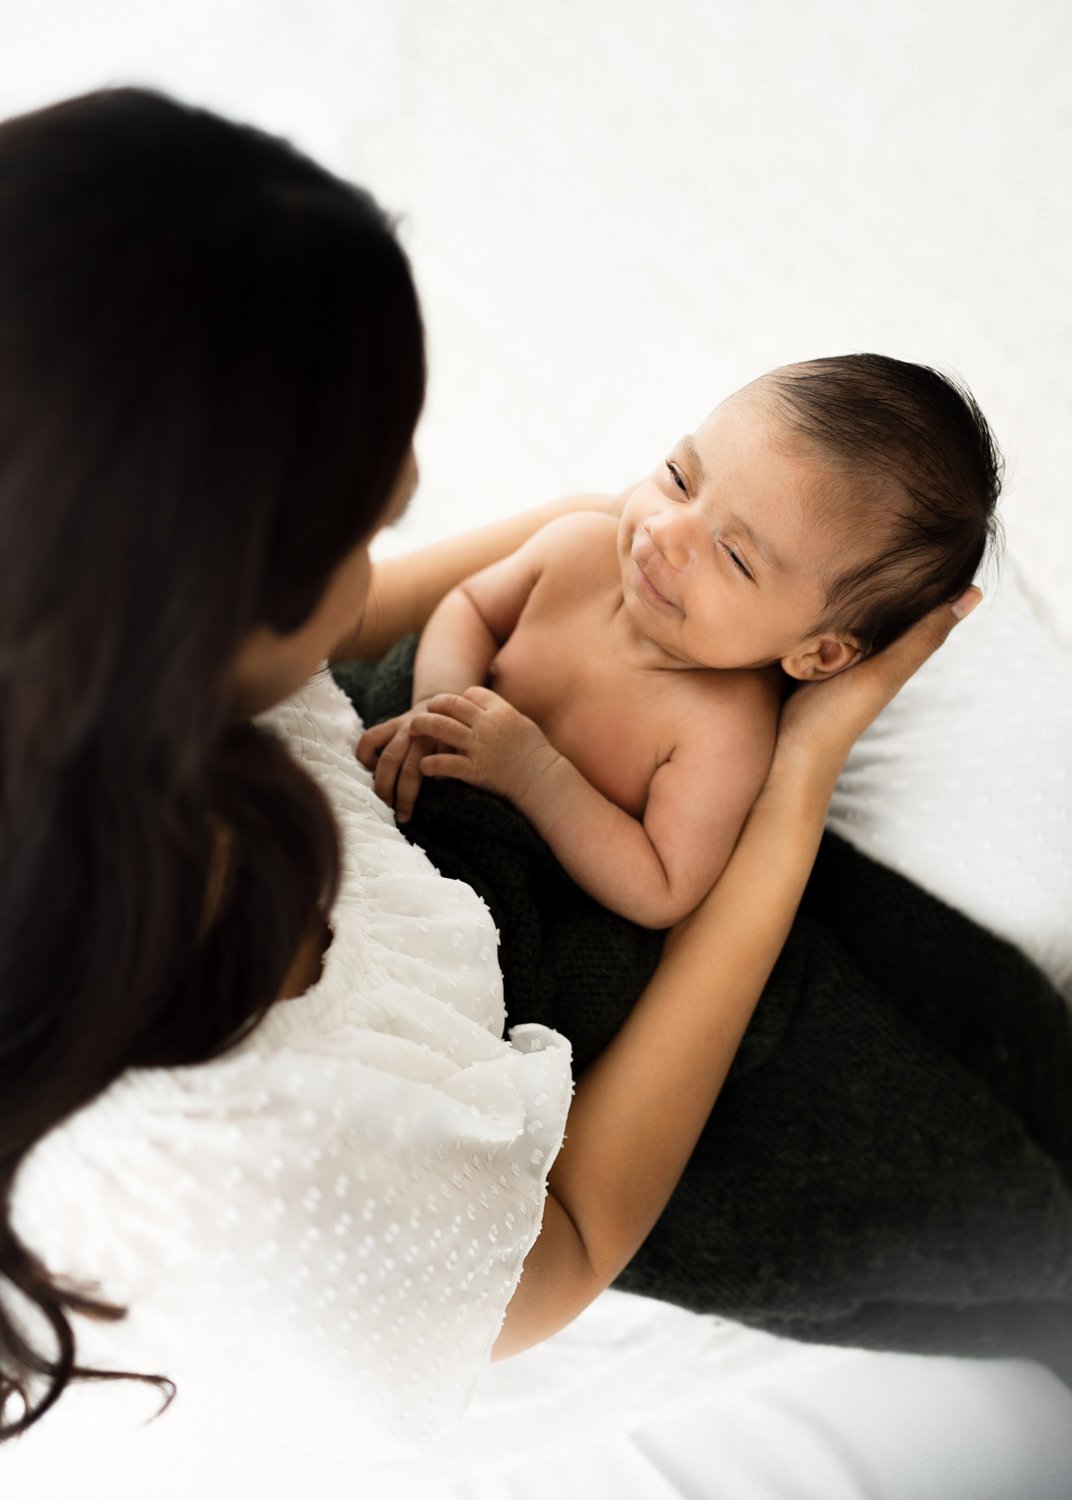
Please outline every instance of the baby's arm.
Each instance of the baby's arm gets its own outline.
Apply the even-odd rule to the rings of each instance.
[[[449,592],[433,612],[420,638],[414,662],[412,704],[422,704],[435,693],[460,693],[470,686],[484,683],[494,656],[512,632],[542,569],[544,548],[537,539],[522,546],[517,552],[483,569]]]
[[[617,495],[590,493],[571,496],[453,537],[449,537],[409,553],[375,561],[367,598],[363,601],[361,619],[329,654],[329,664],[348,659],[376,660],[398,640],[425,627],[435,606],[453,587],[495,561],[515,551],[540,530],[558,519],[600,512],[617,520],[627,498],[636,487],[636,482]]]
[[[463,695],[435,696],[414,724],[416,732],[439,741],[441,750],[422,759],[423,773],[456,777],[504,795],[533,824],[571,877],[604,906],[646,927],[663,928],[672,925],[695,907],[721,874],[768,769],[774,743],[778,709],[767,694],[742,683],[742,691],[711,704],[708,712],[692,715],[682,737],[653,775],[642,820],[635,818],[605,797],[549,743],[537,725],[486,688],[471,688]]]

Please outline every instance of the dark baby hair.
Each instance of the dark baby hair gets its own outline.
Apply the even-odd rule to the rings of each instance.
[[[367,192],[309,160],[287,141],[148,89],[115,87],[0,122],[0,1294],[0,1442],[38,1422],[72,1379],[168,1379],[78,1366],[69,1313],[116,1321],[127,1310],[86,1294],[100,1284],[73,1282],[19,1240],[11,1221],[14,1176],[35,1143],[130,1070],[201,1064],[231,1049],[263,1020],[318,909],[329,909],[341,878],[338,831],[327,797],[269,729],[232,712],[230,670],[241,645],[259,624],[288,635],[314,612],[336,567],[378,524],[408,453],[425,394],[424,335],[410,268],[391,221]],[[229,835],[219,901],[206,931],[202,921],[221,834]],[[51,1333],[49,1351],[33,1347],[15,1300]]]
[[[877,539],[869,561],[826,579],[826,610],[818,628],[853,637],[867,656],[881,650],[932,609],[955,599],[971,584],[985,556],[1000,543],[1000,524],[995,511],[1004,467],[990,427],[969,391],[951,378],[930,368],[870,352],[810,360],[778,369],[762,380],[774,392],[780,415],[836,467],[829,499],[831,512],[842,520],[851,511],[863,534]]]

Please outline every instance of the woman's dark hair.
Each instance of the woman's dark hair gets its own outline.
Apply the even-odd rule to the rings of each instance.
[[[841,525],[847,516],[876,544],[867,562],[826,579],[826,612],[818,627],[855,638],[867,656],[884,648],[932,609],[957,598],[972,582],[987,552],[1000,544],[1000,524],[995,509],[1002,482],[1003,463],[991,430],[968,389],[934,369],[874,354],[863,353],[817,359],[784,367],[763,378],[792,429],[813,444],[824,458],[833,461],[840,482],[832,485],[830,510]]]
[[[314,917],[333,903],[340,871],[336,826],[325,796],[271,733],[229,712],[228,671],[241,642],[258,623],[289,633],[310,616],[338,562],[376,526],[403,465],[424,398],[423,328],[409,267],[390,220],[367,193],[315,164],[286,141],[151,90],[114,87],[0,122],[0,1288],[27,1298],[55,1333],[55,1354],[40,1353],[0,1302],[0,1440],[26,1430],[53,1405],[71,1379],[140,1379],[175,1388],[166,1377],[80,1368],[66,1310],[114,1320],[127,1310],[59,1284],[10,1223],[13,1179],[24,1156],[48,1132],[129,1070],[202,1063],[232,1048],[264,1018]],[[200,930],[218,832],[229,833],[228,862],[215,921]],[[23,1415],[3,1426],[8,1399],[17,1392]]]

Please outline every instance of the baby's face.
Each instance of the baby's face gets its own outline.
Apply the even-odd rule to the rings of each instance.
[[[853,561],[859,550],[846,526],[822,525],[814,497],[826,474],[820,460],[796,441],[756,383],[723,402],[690,437],[680,438],[661,465],[628,496],[619,525],[618,548],[626,610],[639,633],[654,643],[673,664],[729,669],[781,664],[794,676],[823,676],[850,663],[855,651],[813,631],[826,605],[823,580]],[[809,649],[819,652],[823,670],[794,669]]]

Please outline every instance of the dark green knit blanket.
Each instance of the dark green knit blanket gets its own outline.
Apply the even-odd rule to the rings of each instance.
[[[666,1210],[616,1286],[801,1340],[879,1349],[1039,1358],[1072,1384],[1072,1014],[1052,985],[1018,950],[828,832],[795,923],[707,1125]],[[576,1075],[599,1053],[623,1021],[658,961],[662,938],[605,910],[576,886],[529,824],[501,799],[458,781],[425,781],[406,832],[444,875],[468,882],[487,902],[498,928],[509,1024],[540,1021],[571,1038]],[[332,672],[368,725],[409,708],[415,636],[375,663],[341,663]]]

